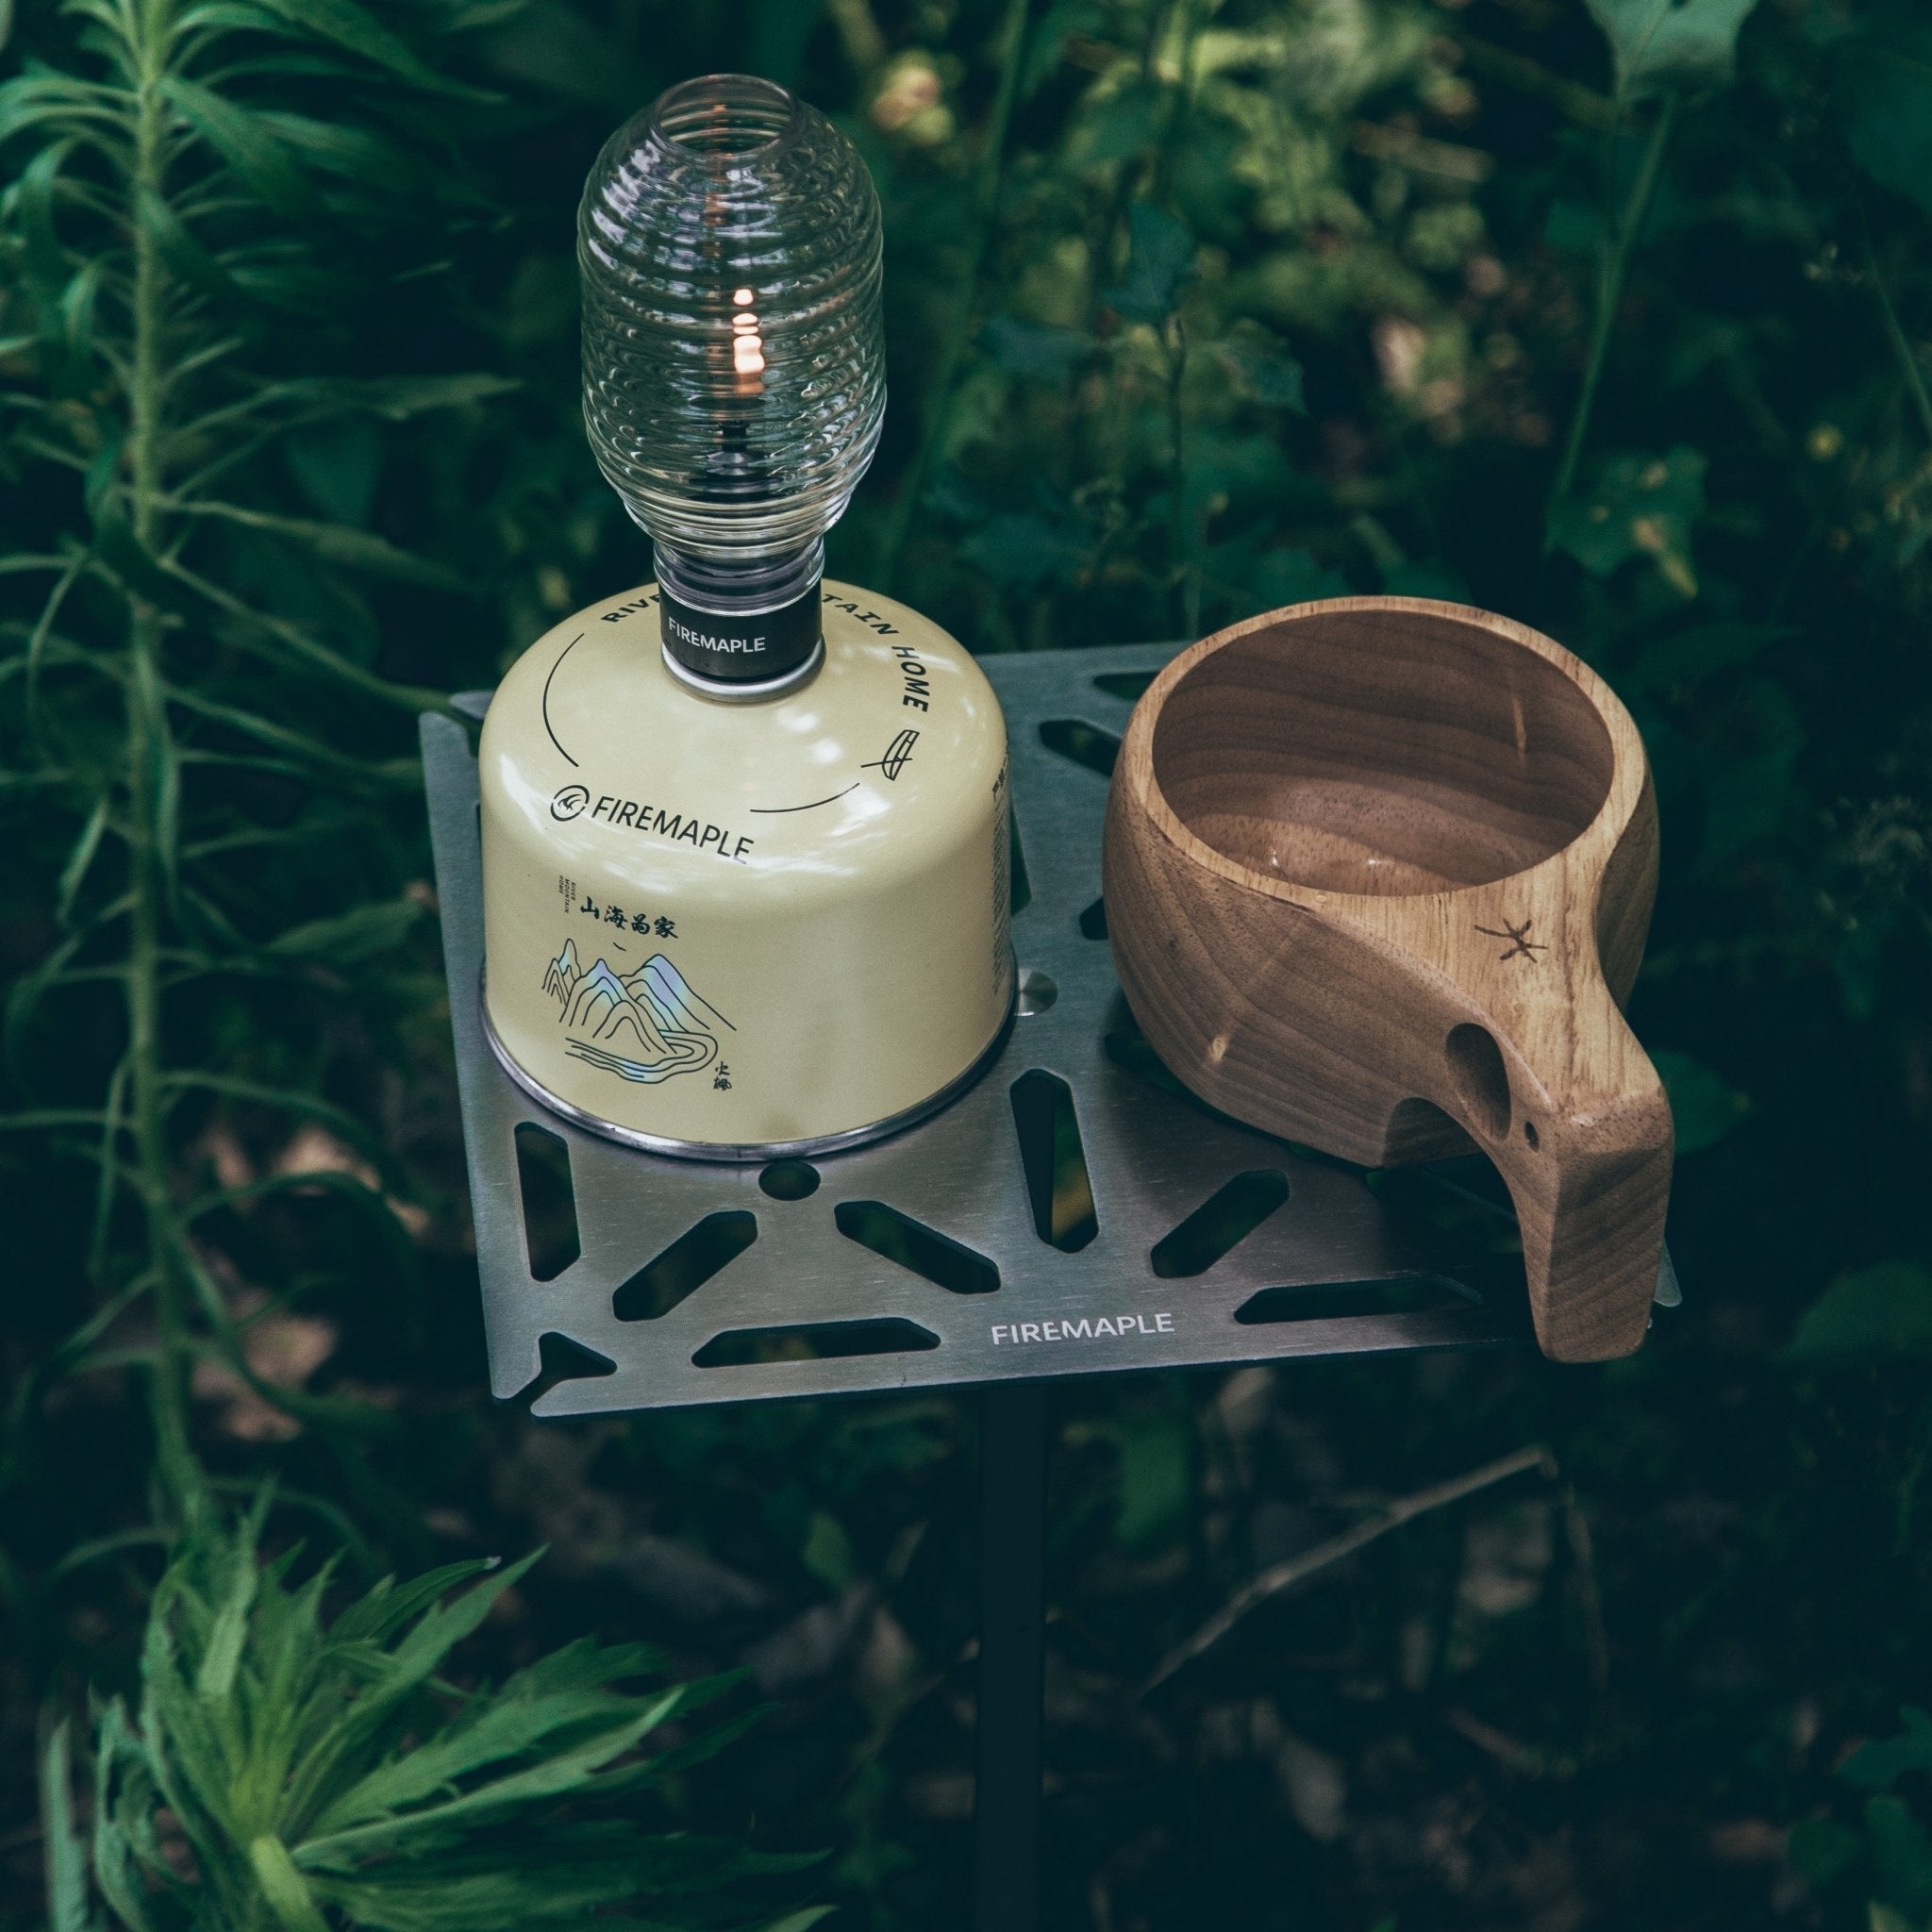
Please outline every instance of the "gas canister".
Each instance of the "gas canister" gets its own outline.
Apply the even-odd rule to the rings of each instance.
[[[485,1018],[498,1058],[532,1095],[576,1123],[652,1151],[746,1159],[826,1150],[902,1125],[943,1101],[996,1042],[1013,1001],[1005,724],[990,685],[961,645],[900,603],[823,583],[823,665],[808,684],[761,704],[717,703],[672,675],[659,649],[659,593],[651,585],[582,610],[538,641],[508,674],[488,710],[480,759],[487,951]]]

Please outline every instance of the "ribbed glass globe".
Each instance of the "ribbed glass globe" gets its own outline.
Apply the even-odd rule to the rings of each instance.
[[[579,215],[585,406],[590,441],[604,474],[658,546],[659,580],[688,600],[712,608],[748,608],[798,593],[821,569],[823,535],[843,511],[876,446],[884,405],[880,216],[872,179],[852,143],[819,113],[770,81],[717,75],[675,87],[611,137],[589,175]]]

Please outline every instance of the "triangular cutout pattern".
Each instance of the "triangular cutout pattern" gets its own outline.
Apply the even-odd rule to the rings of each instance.
[[[618,1373],[615,1361],[572,1338],[556,1331],[546,1331],[539,1337],[539,1354],[542,1368],[542,1378],[545,1388],[559,1382],[605,1377]]]

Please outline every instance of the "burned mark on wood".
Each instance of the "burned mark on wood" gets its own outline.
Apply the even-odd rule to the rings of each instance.
[[[1504,927],[1495,929],[1476,924],[1474,930],[1483,935],[1510,941],[1508,948],[1497,956],[1500,961],[1521,957],[1534,961],[1534,954],[1548,949],[1548,943],[1530,941],[1528,934],[1533,924],[1533,919],[1526,919],[1519,925],[1506,920]]]

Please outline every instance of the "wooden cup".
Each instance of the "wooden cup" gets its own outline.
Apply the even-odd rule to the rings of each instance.
[[[1103,852],[1107,918],[1119,974],[1136,1019],[1166,1064],[1204,1100],[1243,1122],[1372,1167],[1419,1162],[1482,1148],[1505,1177],[1519,1213],[1536,1335],[1548,1356],[1572,1362],[1626,1355],[1641,1341],[1658,1270],[1674,1145],[1671,1113],[1657,1076],[1620,1012],[1640,961],[1657,875],[1656,804],[1641,739],[1622,704],[1582,661],[1533,629],[1472,608],[1409,598],[1362,596],[1301,605],[1233,625],[1179,655],[1142,696],[1129,723],[1112,783]]]

